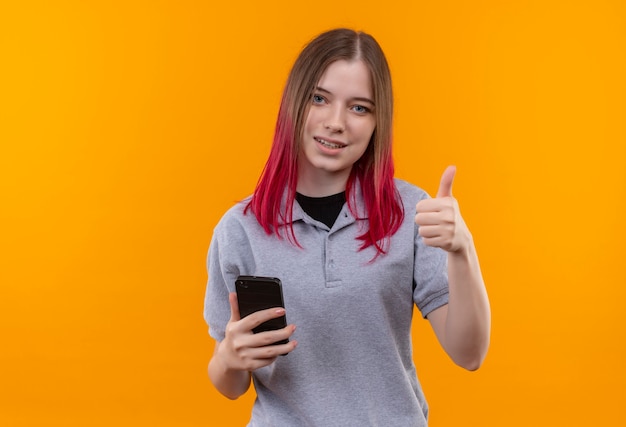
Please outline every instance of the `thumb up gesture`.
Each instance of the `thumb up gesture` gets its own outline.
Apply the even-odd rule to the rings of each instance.
[[[467,249],[471,243],[471,235],[461,216],[457,201],[452,195],[452,186],[456,171],[456,166],[448,166],[442,175],[439,188],[436,197],[422,200],[417,203],[415,221],[419,228],[419,233],[426,245],[441,248],[449,252],[456,252]]]

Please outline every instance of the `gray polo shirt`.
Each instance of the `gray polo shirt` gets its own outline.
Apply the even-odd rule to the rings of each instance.
[[[293,337],[299,346],[287,356],[279,357],[272,365],[253,371],[253,380],[257,396],[249,426],[255,427],[334,426],[381,426],[390,427],[427,426],[428,408],[417,377],[412,357],[411,326],[414,303],[423,316],[448,302],[447,257],[444,251],[424,245],[414,222],[416,202],[429,196],[419,188],[400,180],[395,180],[406,213],[401,227],[391,238],[388,252],[371,262],[375,255],[374,247],[359,251],[360,242],[356,238],[367,226],[367,217],[359,187],[356,193],[356,219],[345,205],[331,229],[307,215],[295,201],[293,209],[293,229],[302,249],[275,235],[267,235],[252,213],[242,214],[247,200],[230,208],[215,228],[208,256],[208,282],[204,313],[212,338],[222,341],[230,314],[228,293],[233,291],[237,275],[274,276],[282,280],[287,320],[298,327]]]

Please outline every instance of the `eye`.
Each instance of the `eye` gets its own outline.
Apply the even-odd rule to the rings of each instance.
[[[370,112],[370,109],[364,106],[360,105],[356,105],[352,107],[355,112],[360,114],[364,114]]]
[[[316,94],[315,93],[312,97],[312,102],[315,104],[322,104],[325,102],[325,98],[323,96]]]

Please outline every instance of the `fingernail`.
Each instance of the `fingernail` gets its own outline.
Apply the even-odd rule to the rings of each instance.
[[[279,314],[283,314],[285,313],[285,309],[283,308],[278,308],[280,309],[276,309],[275,313]]]

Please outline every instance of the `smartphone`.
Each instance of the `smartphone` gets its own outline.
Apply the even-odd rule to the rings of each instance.
[[[245,276],[241,275],[236,279],[235,284],[240,315],[243,318],[255,312],[262,310],[271,308],[284,307],[281,281],[277,278],[272,277],[250,276]],[[253,333],[281,329],[287,326],[286,316],[285,315],[267,321],[253,329]],[[289,343],[288,338],[274,343],[274,345]]]

